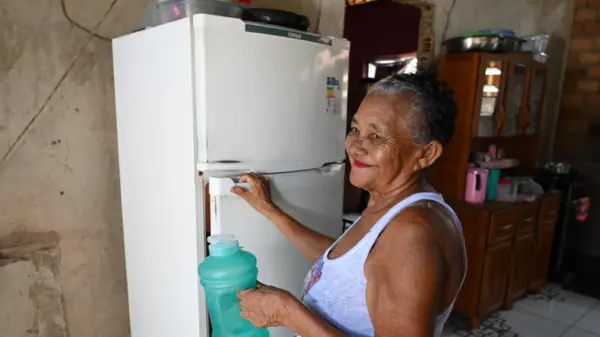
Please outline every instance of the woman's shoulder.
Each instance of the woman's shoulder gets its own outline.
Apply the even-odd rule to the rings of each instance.
[[[384,250],[397,251],[399,246],[407,246],[417,249],[417,248],[438,250],[445,238],[453,237],[460,233],[450,215],[443,212],[435,206],[431,207],[419,207],[417,204],[416,207],[407,207],[393,217],[389,221],[379,236],[376,245],[379,250]]]
[[[418,207],[418,205],[411,205],[411,207],[407,207],[390,219],[386,229],[387,232],[397,233],[395,235],[431,235],[435,234],[434,228],[434,224],[439,220],[435,213],[428,207]]]
[[[435,229],[435,218],[433,214],[425,209],[409,207],[403,210],[392,218],[388,223],[378,239],[377,246],[387,246],[392,249],[400,245],[413,247],[422,246],[428,246],[437,245],[438,239],[438,234]]]
[[[435,220],[424,210],[408,208],[402,211],[391,220],[379,237],[372,249],[365,264],[365,275],[370,282],[380,277],[386,277],[397,274],[400,278],[405,276],[415,277],[414,273],[424,273],[432,277],[437,277],[439,271],[444,270],[444,255],[439,243],[439,238],[431,222]]]

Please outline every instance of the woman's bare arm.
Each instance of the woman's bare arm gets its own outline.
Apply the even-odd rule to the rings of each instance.
[[[338,330],[333,326],[322,318],[314,314],[303,305],[303,304],[296,300],[288,308],[288,314],[284,320],[283,325],[292,331],[303,337],[347,337],[347,335]]]
[[[422,210],[409,208],[405,210],[389,223],[386,229],[376,243],[365,264],[365,275],[367,279],[367,305],[375,330],[375,336],[395,337],[393,336],[430,337],[434,334],[436,320],[443,293],[444,271],[444,258],[435,233],[430,225],[433,220]]]
[[[249,174],[241,177],[240,182],[249,184],[251,186],[247,189],[239,186],[234,187],[232,192],[242,198],[257,211],[269,219],[304,256],[312,262],[318,260],[333,243],[335,240],[310,229],[300,223],[292,217],[283,211],[272,202],[270,192],[269,179],[256,174]]]
[[[271,222],[275,224],[278,228],[292,244],[297,249],[308,259],[312,262],[316,262],[334,242],[335,240],[319,233],[301,224],[288,214],[283,211],[276,206],[272,205],[261,213],[268,218]]]

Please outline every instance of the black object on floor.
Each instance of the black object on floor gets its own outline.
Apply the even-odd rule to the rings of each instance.
[[[563,284],[570,274],[578,274],[580,271],[574,271],[570,262],[566,261],[573,252],[580,244],[574,239],[579,236],[577,232],[582,230],[582,224],[586,221],[577,218],[577,211],[578,201],[585,197],[589,203],[590,190],[590,186],[593,186],[588,177],[574,172],[567,174],[558,174],[546,169],[539,169],[536,173],[535,179],[546,190],[558,190],[562,192],[561,199],[551,252],[548,275],[549,281]]]
[[[562,288],[569,291],[600,300],[600,278],[596,276],[589,276],[580,274],[575,277],[571,280],[563,285]]]

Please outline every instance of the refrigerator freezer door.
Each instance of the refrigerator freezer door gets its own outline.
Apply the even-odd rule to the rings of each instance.
[[[199,170],[238,169],[268,170],[275,172],[316,168],[326,163],[339,162],[345,157],[346,107],[349,44],[348,40],[321,38],[312,34],[221,17],[197,14],[193,19],[194,66],[198,131]]]
[[[236,184],[237,178],[210,178],[212,234],[234,234],[244,249],[254,254],[258,259],[259,279],[263,283],[286,289],[299,298],[302,292],[304,279],[311,266],[310,262],[297,251],[277,228],[263,216],[255,211],[242,199],[230,193],[231,188]],[[323,234],[336,238],[342,233],[343,180],[344,174],[343,165],[333,165],[323,169],[270,175],[272,196],[275,203],[301,223]],[[281,328],[271,329],[271,337],[291,337],[291,331]]]

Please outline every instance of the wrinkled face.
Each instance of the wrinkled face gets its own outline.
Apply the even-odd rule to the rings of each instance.
[[[369,94],[362,103],[352,122],[350,131],[346,140],[346,148],[351,165],[350,182],[355,186],[371,192],[376,191],[382,193],[390,189],[399,188],[404,184],[420,177],[421,171],[432,164],[441,153],[441,145],[437,142],[433,142],[423,145],[417,145],[411,132],[411,126],[418,122],[415,115],[411,110],[412,105],[409,97],[400,100],[397,96],[382,94]]]

